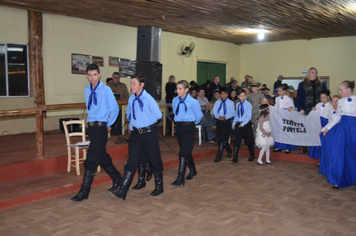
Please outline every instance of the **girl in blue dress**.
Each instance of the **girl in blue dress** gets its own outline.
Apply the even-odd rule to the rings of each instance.
[[[334,95],[331,101],[331,104],[333,108],[330,112],[329,117],[328,124],[323,127],[321,131],[322,134],[320,136],[324,141],[323,145],[321,147],[321,156],[320,161],[319,174],[323,174],[326,178],[327,176],[329,167],[328,162],[329,164],[329,156],[332,139],[332,135],[330,135],[324,136],[323,133],[326,129],[327,126],[332,123],[333,119],[336,117],[336,113],[339,99],[340,99],[340,96],[336,95]],[[329,134],[332,132],[330,130]]]
[[[344,188],[356,184],[356,97],[353,93],[355,83],[351,81],[343,81],[339,87],[339,94],[343,97],[339,100],[336,115],[332,122],[327,125],[324,135],[332,135],[331,145],[329,159],[329,169],[327,175],[327,181],[335,186],[335,188]]]
[[[325,127],[327,124],[330,117],[331,111],[334,111],[333,106],[329,103],[330,91],[326,89],[321,92],[320,97],[321,102],[320,102],[314,107],[311,109],[317,111],[320,115],[321,129]],[[321,147],[324,143],[324,137],[325,136],[321,135],[321,130],[319,133],[320,138],[321,142],[321,146],[314,146],[310,147],[309,149],[308,156],[315,159],[316,160],[320,158],[321,156]]]

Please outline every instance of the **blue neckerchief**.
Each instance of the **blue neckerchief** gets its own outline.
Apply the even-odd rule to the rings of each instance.
[[[227,99],[224,100],[224,102],[221,98],[221,103],[218,109],[218,113],[219,113],[222,107],[223,104],[224,114],[225,116],[227,111],[226,108],[226,103],[225,103]]]
[[[336,114],[336,111],[333,111],[333,114]]]
[[[283,95],[282,97],[281,95],[281,99],[284,99]]]
[[[349,98],[347,99],[349,103],[350,102],[352,101],[352,98]]]
[[[136,119],[134,105],[135,105],[135,101],[137,100],[140,106],[142,113],[143,111],[143,107],[144,105],[141,99],[140,98],[144,90],[143,88],[141,92],[138,96],[135,96],[135,100],[134,98],[132,106],[133,113],[133,117],[135,121]]]
[[[97,84],[93,90],[91,84],[90,87],[91,92],[89,96],[88,106],[88,110],[90,110],[92,102],[93,102],[94,105],[97,105],[97,97],[96,90],[100,83],[100,79]]]
[[[240,102],[237,109],[237,115],[239,118],[243,116],[244,112],[243,104],[246,100],[245,99],[242,103]],[[241,116],[240,114],[241,112]]]
[[[187,107],[185,103],[185,101],[187,97],[188,93],[187,93],[185,97],[183,98],[185,99],[181,99],[179,96],[179,102],[176,109],[175,114],[176,115],[178,115],[179,111],[180,104],[184,104],[185,108],[185,112],[187,112]]]

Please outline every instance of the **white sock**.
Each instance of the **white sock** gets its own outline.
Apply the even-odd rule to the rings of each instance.
[[[257,162],[261,164],[264,163],[262,161],[262,157],[264,153],[266,150],[266,146],[262,146],[262,148],[261,148]]]
[[[266,162],[269,163],[270,163],[270,147],[268,146],[266,146]]]

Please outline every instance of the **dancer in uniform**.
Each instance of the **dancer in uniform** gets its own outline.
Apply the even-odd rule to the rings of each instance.
[[[125,200],[134,175],[139,165],[142,161],[143,156],[146,158],[153,172],[155,181],[155,188],[153,192],[151,192],[151,196],[157,196],[163,193],[163,165],[160,153],[159,142],[159,136],[156,124],[158,120],[162,118],[162,114],[157,103],[151,95],[146,92],[144,88],[145,83],[145,79],[142,75],[138,75],[131,78],[130,84],[131,90],[133,93],[129,99],[127,109],[127,117],[130,122],[130,128],[131,132],[129,138],[129,142],[128,146],[129,150],[129,155],[127,163],[124,167],[125,171],[121,180],[118,191],[110,192],[110,195]]]
[[[195,165],[192,154],[195,138],[196,129],[196,125],[200,122],[203,116],[199,102],[195,99],[190,96],[188,92],[189,90],[189,83],[185,80],[180,80],[177,85],[177,92],[178,96],[173,99],[172,104],[173,111],[175,114],[174,120],[176,124],[176,131],[178,142],[180,148],[179,155],[179,162],[178,175],[176,180],[171,184],[177,186],[184,186],[185,183],[185,175],[187,164],[190,171],[186,179],[187,180],[191,180],[197,173]]]

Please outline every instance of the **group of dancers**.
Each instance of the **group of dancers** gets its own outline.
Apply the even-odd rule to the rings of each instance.
[[[115,122],[119,109],[110,88],[100,82],[100,68],[94,64],[90,64],[86,69],[87,77],[90,83],[85,89],[85,100],[88,111],[88,120],[90,144],[84,165],[85,171],[83,182],[79,191],[71,200],[76,201],[81,201],[88,198],[90,190],[98,164],[104,169],[113,180],[113,185],[108,191],[111,196],[125,200],[137,168],[139,176],[138,183],[131,189],[136,190],[145,188],[145,173],[154,173],[155,188],[150,195],[157,196],[164,192],[163,183],[163,165],[159,145],[159,136],[156,125],[162,114],[157,103],[152,96],[144,90],[145,78],[140,75],[132,77],[130,83],[132,94],[128,100],[127,111],[127,118],[130,123],[129,129],[131,130],[128,143],[129,155],[122,177],[113,164],[110,155],[106,152],[107,130]],[[215,162],[221,162],[224,148],[228,157],[233,156],[231,163],[238,163],[238,154],[243,138],[249,149],[250,156],[248,160],[252,162],[255,158],[254,149],[255,145],[261,148],[257,164],[263,164],[262,157],[266,152],[266,163],[271,164],[269,157],[270,146],[274,144],[268,117],[268,101],[260,106],[260,115],[258,122],[255,139],[251,121],[253,107],[247,99],[246,90],[241,90],[238,95],[239,101],[235,107],[233,102],[227,98],[228,94],[225,88],[220,88],[220,100],[216,101],[213,108],[213,113],[217,123],[217,134],[219,141],[219,147]],[[356,184],[356,126],[356,107],[355,96],[353,95],[354,83],[349,81],[344,81],[340,86],[339,92],[343,98],[339,100],[336,112],[323,129],[321,135],[325,136],[321,149],[320,173],[327,176],[329,182],[338,187],[345,187]],[[177,83],[177,96],[173,99],[172,104],[179,148],[179,162],[178,175],[172,185],[183,186],[186,180],[191,180],[197,173],[192,153],[196,131],[195,127],[204,117],[198,101],[189,95],[189,85],[187,81],[182,80]],[[280,95],[276,101],[276,107],[291,110],[295,107],[288,101],[289,97],[285,95],[287,88],[283,83],[278,89]],[[227,143],[232,129],[236,131],[233,152]],[[315,108],[323,110],[327,103],[322,98],[323,105]],[[185,174],[187,166],[190,172],[186,178]],[[321,116],[325,116],[326,112],[321,112]]]

